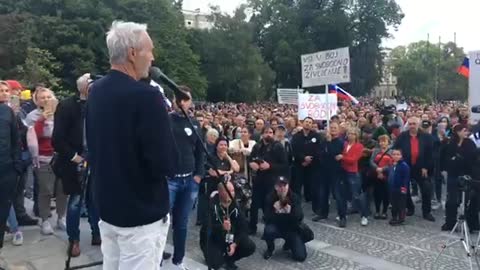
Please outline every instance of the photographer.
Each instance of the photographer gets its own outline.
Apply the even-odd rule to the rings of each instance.
[[[296,261],[301,262],[305,261],[307,254],[305,243],[301,237],[300,226],[303,219],[303,212],[300,197],[295,193],[290,191],[288,180],[284,177],[280,176],[275,185],[275,189],[267,198],[265,206],[265,226],[263,238],[267,244],[267,249],[264,255],[264,259],[268,260],[273,254],[274,248],[275,250],[274,240],[280,238],[286,239],[283,248],[284,251],[291,250],[293,259]]]
[[[287,174],[288,164],[284,149],[280,142],[274,141],[274,130],[270,127],[264,127],[262,133],[262,138],[260,142],[255,145],[251,153],[249,166],[256,174],[253,180],[253,185],[252,189],[253,195],[250,215],[249,234],[256,234],[258,219],[258,210],[265,207],[263,206],[266,197],[273,189],[276,180],[278,176]]]
[[[70,245],[69,249],[71,257],[78,257],[81,251],[79,242],[80,238],[80,218],[82,205],[81,194],[85,191],[86,197],[86,203],[88,207],[89,222],[92,230],[92,245],[101,245],[101,240],[98,225],[99,218],[90,195],[91,183],[85,188],[89,191],[82,190],[82,177],[80,171],[87,156],[86,141],[84,137],[84,130],[86,103],[88,95],[88,90],[92,81],[88,73],[80,77],[77,81],[78,94],[68,98],[59,103],[54,118],[54,126],[52,138],[52,144],[57,154],[55,161],[52,165],[57,177],[61,179],[65,193],[69,195],[66,219],[66,227]]]
[[[219,183],[217,187],[219,193],[212,198],[212,206],[210,210],[211,221],[211,233],[206,223],[202,227],[200,237],[200,246],[208,265],[214,269],[218,269],[226,263],[226,269],[237,269],[235,262],[251,255],[255,252],[256,247],[254,242],[248,237],[247,224],[246,220],[241,211],[233,204],[231,199],[225,189],[225,185],[235,200],[235,190],[233,185],[229,180],[224,185]],[[208,242],[208,250],[207,247],[207,237],[209,237]]]
[[[475,181],[476,176],[472,175],[472,170],[475,165],[476,157],[476,147],[474,142],[467,137],[468,135],[467,126],[458,123],[453,129],[451,141],[445,146],[444,154],[442,152],[442,162],[446,171],[448,176],[447,181],[446,221],[442,228],[443,231],[449,231],[453,229],[457,220],[457,210],[458,206],[461,201],[461,186],[459,182],[459,177],[466,175],[470,175]],[[467,207],[466,213],[466,219],[471,230],[478,230],[478,216],[475,221],[476,213],[472,210],[478,207]],[[467,194],[467,199],[468,199],[471,194]],[[468,183],[462,183],[462,185],[466,185]]]

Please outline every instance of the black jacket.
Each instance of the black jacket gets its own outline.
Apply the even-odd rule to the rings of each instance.
[[[284,148],[280,142],[275,141],[271,143],[267,144],[262,140],[254,146],[251,154],[249,158],[249,162],[250,162],[256,159],[260,159],[265,161],[270,164],[271,169],[264,171],[260,171],[260,170],[256,172],[256,179],[260,179],[259,181],[272,186],[278,176],[288,176],[288,164],[287,159]]]
[[[246,219],[242,213],[241,210],[235,207],[234,204],[231,204],[228,210],[222,208],[219,201],[218,193],[212,200],[210,211],[210,221],[212,226],[209,240],[219,246],[225,246],[226,250],[226,232],[223,227],[223,221],[225,216],[228,215],[231,223],[231,234],[234,234],[234,242],[237,243],[242,242],[243,239],[248,238],[248,227]],[[207,224],[204,224],[201,229],[201,233],[200,242],[201,247],[206,247],[207,234],[208,230]]]
[[[170,117],[174,136],[177,145],[179,162],[177,162],[177,166],[175,169],[175,174],[180,174],[193,173],[194,176],[199,176],[203,177],[205,174],[205,157],[203,149],[203,141],[198,138],[192,129],[187,118],[176,112],[170,113]],[[194,125],[199,135],[200,133],[198,123],[194,121]]]
[[[319,165],[324,151],[324,144],[325,140],[318,132],[311,131],[305,136],[304,132],[300,131],[293,136],[292,141],[292,150],[294,158],[294,164],[300,167],[303,162],[306,156],[313,156],[313,161],[311,164],[311,166]]]
[[[341,164],[341,161],[337,161],[335,158],[337,155],[342,154],[344,146],[344,140],[339,137],[335,138],[333,138],[330,142],[326,142],[325,145],[325,162],[324,164],[325,168],[328,168],[327,173],[329,173],[332,175],[337,175],[338,173],[343,171]]]
[[[473,168],[475,164],[476,160],[476,154],[477,150],[474,142],[468,138],[465,138],[461,146],[458,146],[458,144],[452,140],[446,145],[442,154],[442,163],[444,167],[443,169],[447,171],[449,178],[455,178],[459,176],[468,175],[472,175]]]
[[[14,168],[19,174],[22,170],[21,168],[20,149],[20,139],[18,130],[17,119],[14,113],[10,107],[3,103],[0,103],[0,174],[11,171]]]
[[[80,194],[81,190],[81,187],[77,170],[77,164],[71,161],[75,154],[82,156],[83,152],[83,141],[84,123],[82,119],[82,106],[85,110],[86,102],[81,100],[78,95],[66,99],[59,103],[56,110],[54,120],[54,128],[52,138],[52,144],[57,154],[57,158],[55,164],[57,175],[62,181],[64,191],[67,195]]]
[[[303,210],[301,204],[301,198],[291,191],[287,195],[288,201],[291,206],[291,210],[289,214],[282,214],[276,213],[274,206],[275,202],[279,200],[279,198],[275,190],[268,195],[265,202],[265,220],[266,224],[273,224],[277,226],[280,230],[285,231],[297,231],[304,217]]]
[[[417,168],[418,169],[426,169],[431,172],[433,168],[433,140],[432,135],[424,133],[419,131],[417,136],[419,141],[419,153],[417,161],[414,167],[411,163],[411,150],[410,137],[409,130],[401,133],[394,144],[394,148],[399,148],[402,152],[403,160],[408,164],[411,169]]]
[[[91,87],[88,102],[86,118],[86,130],[88,149],[88,157],[91,170],[94,198],[101,220],[118,227],[134,227],[151,224],[161,220],[169,213],[169,196],[167,176],[173,176],[177,158],[177,152],[169,118],[163,97],[157,89],[137,81],[125,74],[118,71],[112,70],[106,76],[96,81]]]

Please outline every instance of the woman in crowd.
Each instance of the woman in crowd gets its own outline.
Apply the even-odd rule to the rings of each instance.
[[[254,140],[250,140],[251,136],[251,131],[246,127],[241,128],[236,128],[240,130],[240,138],[231,141],[229,145],[229,152],[231,156],[238,164],[240,168],[239,169],[240,175],[247,177],[248,175],[248,165],[247,160],[250,155],[253,148],[256,143]]]
[[[457,209],[462,195],[459,185],[459,176],[471,175],[475,158],[476,146],[474,142],[467,137],[468,133],[467,126],[460,124],[456,124],[453,129],[451,141],[445,146],[444,154],[442,152],[442,160],[448,175],[447,182],[446,220],[445,218],[445,223],[442,227],[442,231],[449,231],[453,229],[457,220]],[[478,218],[478,214],[473,210],[478,207],[469,205],[465,202],[468,207],[465,214],[470,230],[476,230],[480,229]],[[468,198],[469,194],[467,194],[467,200]]]
[[[56,200],[56,208],[58,217],[57,224],[57,229],[66,230],[65,218],[67,198],[63,191],[62,182],[57,179],[50,165],[54,152],[53,147],[51,142],[53,129],[53,118],[58,102],[51,90],[46,88],[38,88],[33,95],[33,99],[38,108],[27,115],[25,122],[29,128],[27,138],[29,147],[32,157],[36,175],[38,180],[39,192],[38,197],[40,218],[42,219],[41,228],[42,234],[49,235],[54,233],[53,229],[48,220],[50,213],[50,203],[51,199],[55,194]]]
[[[219,137],[219,132],[215,129],[211,128],[209,129],[208,129],[205,136],[206,136],[206,146],[209,153],[213,154],[215,151],[215,144],[217,140]]]
[[[214,144],[214,151],[212,157],[212,162],[211,166],[208,166],[207,176],[203,179],[198,198],[197,219],[196,225],[198,226],[202,225],[206,218],[205,214],[208,209],[208,200],[211,194],[216,188],[220,181],[227,181],[231,179],[231,174],[240,172],[240,165],[228,155],[228,149],[229,141],[224,137],[219,137]],[[218,170],[219,176],[214,169],[215,166]]]
[[[342,210],[343,215],[346,211],[346,201],[349,188],[352,195],[352,204],[355,209],[361,213],[361,225],[364,226],[368,225],[368,212],[365,195],[362,192],[362,187],[358,163],[363,154],[363,146],[359,141],[359,131],[355,128],[351,128],[346,131],[347,139],[344,145],[343,151],[339,158],[341,160],[341,164],[344,171],[344,184],[337,184],[337,203]],[[340,216],[340,218],[345,218],[345,216]]]
[[[391,152],[389,148],[390,144],[390,138],[386,135],[381,135],[378,139],[379,146],[373,150],[372,155],[370,160],[371,174],[370,176],[372,179],[374,187],[374,197],[376,213],[374,217],[376,219],[387,220],[387,213],[389,205],[389,193],[387,177],[384,173],[378,173],[377,170],[379,168],[386,168],[392,164]]]

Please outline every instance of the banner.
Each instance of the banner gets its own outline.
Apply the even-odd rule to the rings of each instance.
[[[480,105],[480,51],[474,51],[469,53],[469,57],[470,61],[469,62],[470,67],[469,84],[469,98],[468,96],[469,109],[471,113],[470,120],[471,124],[477,123],[480,119],[480,113],[475,113],[471,112],[471,107]]]
[[[303,88],[317,86],[332,84],[337,84],[350,82],[350,66],[349,47],[332,50],[319,52],[313,54],[301,55],[302,73],[302,84]]]
[[[277,99],[279,104],[283,104],[298,105],[298,95],[299,93],[303,93],[303,89],[279,89],[281,88],[277,89]]]
[[[328,99],[326,94],[298,94],[298,116],[299,120],[302,120],[308,116],[316,120],[329,120],[329,117],[336,115],[338,109],[337,98],[337,94],[328,94]]]

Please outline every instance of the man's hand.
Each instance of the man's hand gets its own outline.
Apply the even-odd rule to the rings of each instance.
[[[228,253],[227,253],[229,257],[233,256],[236,250],[237,244],[235,243],[231,243],[233,244],[230,244]]]
[[[335,158],[338,162],[339,161],[343,159],[343,155],[339,154],[340,155],[335,156]]]
[[[40,164],[39,159],[38,157],[32,157],[32,163],[34,168],[40,168]]]
[[[260,170],[264,171],[265,170],[269,170],[271,167],[269,163],[264,161],[260,166]]]
[[[83,162],[84,160],[80,155],[76,154],[72,160],[74,162],[77,164],[79,164]]]
[[[218,177],[218,175],[215,170],[211,169],[209,169],[208,172],[210,176],[214,177]]]
[[[258,171],[260,167],[258,164],[259,163],[253,162],[252,162],[249,164],[251,169],[255,171]]]
[[[377,172],[377,174],[379,174],[383,173],[383,168],[378,167],[376,170]]]
[[[302,164],[303,167],[306,167],[310,165],[310,163],[306,161],[305,160]]]
[[[312,156],[307,156],[304,158],[305,162],[309,162],[308,163],[312,162],[313,158]]]
[[[422,169],[421,172],[423,178],[427,178],[428,176],[428,170],[426,169]]]
[[[291,205],[288,204],[284,207],[285,213],[289,214],[291,211]]]
[[[231,229],[231,223],[229,219],[225,219],[223,223],[223,229],[226,231],[230,231]]]
[[[193,178],[196,183],[199,184],[200,184],[201,180],[201,177],[197,175],[198,176],[194,176],[194,178]]]

